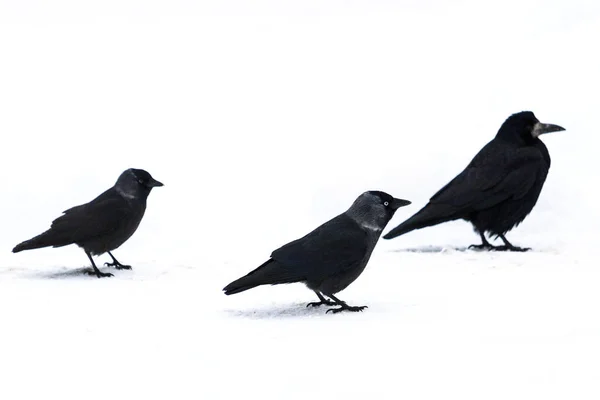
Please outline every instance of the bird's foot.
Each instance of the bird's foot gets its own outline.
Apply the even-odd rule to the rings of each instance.
[[[511,245],[504,245],[502,246],[498,246],[493,249],[495,251],[504,251],[521,252],[525,252],[531,250],[531,248],[523,248]]]
[[[367,306],[349,306],[344,304],[340,307],[335,309],[329,309],[325,312],[327,313],[331,312],[335,314],[344,311],[356,312],[360,312],[369,307]]]
[[[479,251],[488,250],[486,251],[491,251],[497,249],[497,247],[492,245],[488,243],[484,243],[484,244],[475,245],[471,245],[467,248],[470,249]]]
[[[133,268],[129,265],[123,265],[117,262],[110,263],[105,261],[104,266],[111,267],[115,267],[115,269],[120,270],[124,269],[126,270],[130,270]]]
[[[88,274],[97,276],[98,278],[109,277],[115,276],[111,273],[104,273],[100,271],[90,270],[92,271],[87,271]]]
[[[326,300],[324,301],[314,302],[308,303],[306,307],[318,307],[322,305],[333,306],[337,305],[338,304],[330,300]]]

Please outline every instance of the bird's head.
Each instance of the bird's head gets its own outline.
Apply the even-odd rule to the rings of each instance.
[[[152,177],[146,170],[131,168],[122,173],[116,182],[115,187],[120,194],[127,198],[146,198],[154,187],[159,187],[164,185]]]
[[[382,231],[391,219],[398,208],[411,204],[409,200],[397,199],[382,191],[367,191],[359,196],[348,210],[346,214],[356,221],[362,227],[367,230],[378,231]]]
[[[532,143],[542,134],[559,131],[564,131],[565,129],[560,126],[540,122],[531,111],[524,111],[512,115],[504,122],[498,132],[497,137],[526,144]]]

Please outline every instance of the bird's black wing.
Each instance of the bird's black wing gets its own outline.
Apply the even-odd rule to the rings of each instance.
[[[477,156],[466,169],[440,190],[430,199],[430,205],[447,206],[455,214],[459,214],[487,209],[508,199],[519,199],[525,196],[543,173],[546,163],[542,154],[536,147],[525,147],[486,157]]]
[[[367,239],[366,232],[353,220],[346,215],[342,214],[327,222],[305,236],[283,246],[272,253],[271,258],[262,265],[244,276],[230,283],[223,289],[227,295],[239,293],[260,285],[271,284],[279,284],[308,281],[318,281],[352,268],[362,261],[367,253]]]
[[[516,148],[507,144],[499,143],[492,141],[482,149],[470,163],[467,168],[441,189],[431,198],[428,204],[411,217],[387,233],[384,238],[389,239],[402,235],[413,230],[435,225],[444,222],[467,217],[472,213],[488,209],[510,199],[518,200],[526,196],[535,185],[544,180],[549,166],[542,153],[537,147],[528,147]]]
[[[54,220],[48,233],[50,233],[60,242],[59,237],[72,243],[80,243],[98,237],[110,234],[120,228],[124,223],[130,213],[130,208],[126,200],[113,189],[110,189],[89,203],[71,208],[65,211],[62,216]]]
[[[270,256],[281,265],[289,274],[301,276],[305,279],[317,279],[331,275],[352,267],[363,260],[367,252],[367,233],[352,219],[345,214],[341,214],[303,237],[287,244],[276,250]]]
[[[110,201],[110,199],[117,199],[123,196],[120,196],[113,186],[91,201],[87,203],[81,205],[75,206],[63,211],[63,214],[66,214],[76,212],[79,210],[83,210],[84,208],[88,208],[95,205],[106,201]]]

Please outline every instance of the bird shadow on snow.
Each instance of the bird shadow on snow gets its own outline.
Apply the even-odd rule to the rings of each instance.
[[[84,267],[75,269],[71,268],[64,268],[59,270],[39,272],[31,273],[29,276],[32,278],[47,279],[75,279],[79,278],[92,279],[98,279],[93,271],[92,267]],[[101,269],[102,272],[107,272],[105,271]]]
[[[435,253],[458,252],[470,252],[477,253],[482,251],[470,249],[467,247],[438,246],[437,246],[424,246],[420,247],[404,248],[391,250],[388,252],[392,252],[396,253],[400,252],[421,253]]]
[[[438,253],[462,253],[479,254],[477,253],[486,254],[520,254],[543,253],[555,253],[557,249],[547,248],[531,249],[525,252],[495,251],[472,249],[468,247],[440,246],[423,246],[421,247],[416,247],[404,248],[389,250],[390,253],[431,253],[429,254]]]
[[[223,311],[233,317],[238,317],[256,319],[289,318],[299,318],[321,316],[325,316],[327,309],[336,308],[335,306],[329,307],[325,306],[315,307],[307,307],[305,303],[292,303],[285,305],[275,305],[257,309],[236,310],[232,309],[226,309]]]

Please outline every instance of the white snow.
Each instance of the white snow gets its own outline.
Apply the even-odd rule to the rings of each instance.
[[[600,215],[597,204],[600,70],[600,7],[596,1],[402,1],[267,1],[148,2],[125,0],[94,3],[61,0],[21,2],[0,1],[0,183],[0,399],[308,399],[597,399],[600,395],[600,270],[596,262]],[[543,193],[531,216],[507,236],[514,244],[535,248],[526,254],[477,253],[465,248],[479,240],[466,222],[454,222],[379,243],[363,276],[338,296],[354,305],[369,305],[363,313],[326,315],[324,310],[304,307],[317,297],[301,285],[262,287],[234,296],[223,296],[221,288],[266,260],[272,250],[304,234],[345,209],[365,190],[383,190],[414,203],[398,211],[388,230],[418,210],[433,193],[454,176],[495,133],[508,114],[531,109],[542,122],[561,124],[568,130],[543,136],[554,161]],[[144,168],[166,185],[151,194],[146,216],[135,235],[113,254],[135,268],[105,280],[84,275],[88,258],[76,246],[11,254],[12,246],[45,230],[61,211],[94,198],[129,167]]]

